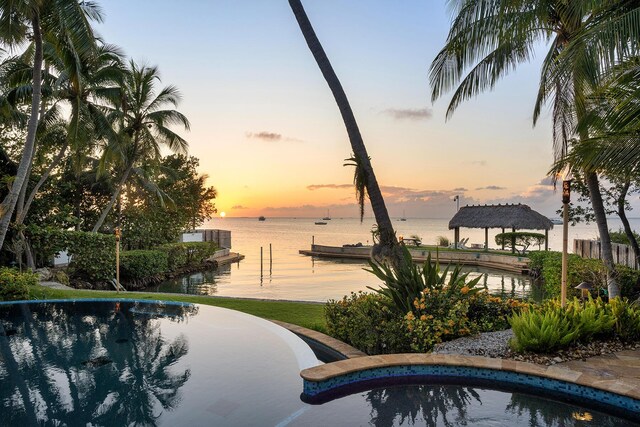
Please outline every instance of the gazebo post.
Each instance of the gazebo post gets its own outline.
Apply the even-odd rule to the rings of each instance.
[[[485,227],[485,251],[488,251],[488,227]]]
[[[459,234],[459,227],[455,227],[454,232],[454,249],[458,250]]]
[[[547,229],[545,229],[545,251],[548,251],[549,249],[548,242],[549,234],[549,230]]]
[[[504,251],[505,249],[505,245],[504,238],[502,238],[502,248],[500,248]],[[503,226],[502,228],[502,234],[506,233],[505,232],[505,228]]]
[[[515,254],[515,242],[516,240],[515,235],[512,235],[511,239],[512,247],[512,254]],[[514,233],[516,232],[516,228],[514,227],[512,227],[512,233]]]

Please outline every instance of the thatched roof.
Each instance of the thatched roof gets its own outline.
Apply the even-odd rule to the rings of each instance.
[[[460,208],[454,217],[449,221],[449,229],[459,228],[501,228],[510,229],[512,228],[530,230],[548,230],[554,228],[551,220],[527,206],[522,204],[510,204],[502,205],[489,205],[467,206]]]

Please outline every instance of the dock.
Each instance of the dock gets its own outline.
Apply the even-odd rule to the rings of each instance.
[[[528,274],[529,270],[529,259],[524,256],[517,256],[481,250],[477,251],[467,250],[456,250],[444,249],[440,250],[419,247],[417,248],[408,248],[414,262],[425,262],[430,254],[432,262],[437,259],[439,263],[448,264],[456,264],[485,267],[515,273],[524,274]],[[333,246],[318,245],[312,244],[310,250],[299,250],[299,253],[303,255],[329,258],[358,259],[366,260],[370,259],[371,246],[345,246],[341,247]]]

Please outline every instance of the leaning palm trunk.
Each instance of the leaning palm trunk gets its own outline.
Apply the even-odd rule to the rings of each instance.
[[[110,200],[103,210],[98,220],[94,226],[91,232],[98,232],[102,226],[107,216],[110,212],[115,204],[119,196],[124,185],[127,181],[130,175],[133,168],[133,164],[128,166],[114,191]]]
[[[619,195],[616,201],[617,207],[617,212],[620,219],[623,225],[623,228],[631,246],[633,250],[636,264],[640,262],[640,247],[637,240],[631,227],[628,219],[626,215],[625,206],[626,196],[628,191],[630,187],[630,178],[627,178],[624,183]]]
[[[0,248],[3,247],[11,219],[15,210],[17,202],[26,179],[33,158],[41,97],[41,88],[43,55],[42,36],[39,19],[36,14],[32,20],[34,45],[33,84],[33,90],[30,117],[28,123],[26,140],[21,159],[15,178],[11,186],[9,193],[5,198],[0,206]]]
[[[381,191],[378,184],[365,146],[352,110],[341,84],[322,46],[317,37],[300,0],[289,0],[289,4],[295,16],[307,44],[332,92],[343,119],[350,141],[353,153],[365,175],[364,180],[380,235],[379,241],[372,250],[372,258],[379,260],[387,260],[398,266],[403,260]]]
[[[592,207],[599,233],[600,239],[600,250],[603,261],[606,268],[608,294],[609,298],[614,298],[620,296],[619,288],[616,279],[616,272],[613,257],[612,248],[605,211],[600,191],[598,178],[596,173],[592,172],[588,172],[585,177],[589,191]]]

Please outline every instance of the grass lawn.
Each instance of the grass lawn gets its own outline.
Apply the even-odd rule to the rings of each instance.
[[[174,294],[170,294],[135,292],[122,292],[118,294],[113,291],[67,290],[54,289],[38,286],[30,291],[31,299],[71,299],[94,298],[113,298],[132,299],[174,301],[194,303],[221,307],[236,310],[267,319],[279,320],[322,332],[326,332],[326,323],[324,317],[324,305],[311,303],[259,300],[255,300]]]

